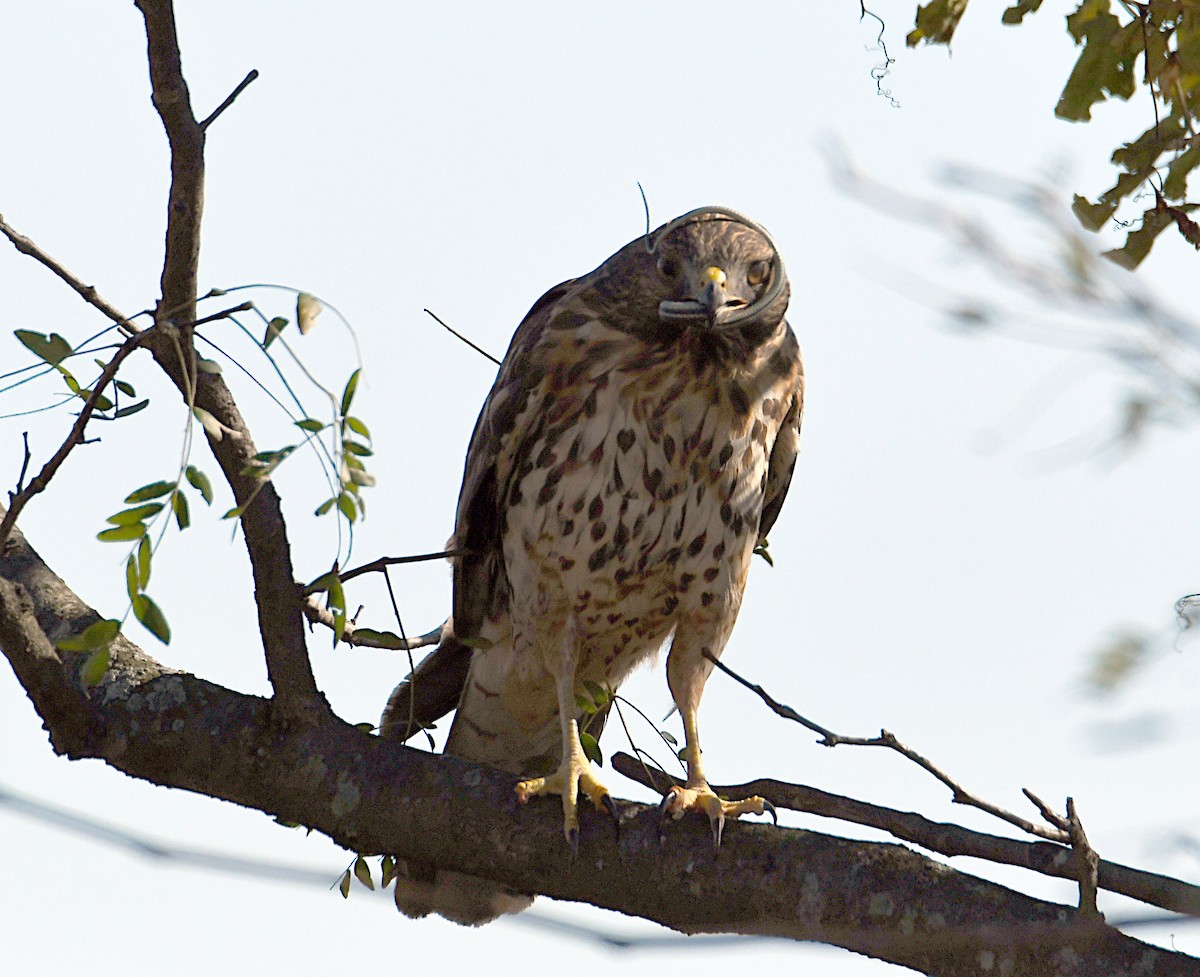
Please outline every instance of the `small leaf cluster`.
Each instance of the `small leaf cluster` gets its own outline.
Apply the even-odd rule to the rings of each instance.
[[[164,644],[169,644],[171,636],[170,627],[162,610],[146,591],[151,575],[153,552],[150,531],[154,521],[164,512],[172,516],[181,531],[190,526],[190,508],[180,484],[177,480],[148,483],[129,493],[124,500],[126,507],[108,517],[109,527],[99,532],[96,537],[103,542],[131,542],[135,544],[126,561],[126,587],[132,613],[141,624]],[[121,620],[107,619],[92,624],[82,632],[60,640],[56,645],[61,651],[86,652],[89,656],[81,671],[81,680],[86,687],[95,686],[103,677],[109,664],[111,643],[120,632]],[[201,497],[205,503],[211,505],[213,492],[210,480],[200,469],[190,465],[185,468],[185,480]]]
[[[1200,163],[1200,6],[1192,0],[1154,0],[1133,4],[1101,0],[1080,0],[1065,24],[1080,52],[1054,109],[1058,118],[1079,122],[1090,121],[1093,106],[1111,97],[1128,100],[1142,83],[1151,89],[1155,117],[1140,135],[1114,150],[1110,161],[1121,170],[1114,184],[1093,201],[1082,195],[1074,196],[1073,211],[1083,227],[1096,232],[1113,220],[1121,205],[1136,200],[1150,185],[1155,202],[1145,209],[1122,247],[1104,252],[1104,256],[1130,271],[1138,267],[1163,231],[1173,226],[1187,242],[1200,250],[1200,226],[1190,215],[1200,205],[1186,201],[1188,179]],[[915,28],[907,37],[908,44],[949,44],[969,0],[932,0],[918,8]],[[1041,6],[1041,0],[1021,0],[1003,11],[1002,22],[1016,25]]]
[[[362,369],[356,369],[347,381],[341,396],[337,436],[340,447],[338,462],[338,492],[316,508],[315,515],[323,515],[335,508],[351,524],[365,514],[365,504],[360,489],[375,485],[374,477],[367,472],[365,460],[373,455],[369,429],[362,420],[349,413],[359,382]],[[315,434],[327,426],[311,417],[297,423],[301,428]]]
[[[597,736],[588,731],[598,715],[603,715],[611,705],[614,697],[614,691],[593,681],[584,681],[584,692],[575,692],[575,704],[585,718],[579,733],[580,743],[588,759],[599,766],[603,766],[604,760],[598,742]]]
[[[14,335],[28,350],[60,374],[72,397],[85,402],[94,395],[94,387],[84,387],[63,364],[64,360],[77,354],[68,341],[58,333],[45,334],[30,330],[15,330]],[[109,420],[114,420],[137,413],[149,405],[149,400],[145,399],[119,407],[115,401],[102,393],[95,395],[95,409],[102,413],[114,411]],[[126,381],[114,378],[112,382],[119,398],[121,394],[131,398],[137,397],[135,388]],[[108,365],[99,359],[93,359],[94,364],[103,372]]]

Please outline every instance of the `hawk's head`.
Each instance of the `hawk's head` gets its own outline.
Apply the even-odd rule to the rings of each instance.
[[[775,333],[783,318],[790,292],[783,263],[769,235],[761,226],[728,208],[706,207],[687,213],[624,247],[591,276],[597,296],[616,313],[608,318],[610,323],[647,339],[669,342],[691,332],[700,344],[713,350],[738,351],[753,349]]]

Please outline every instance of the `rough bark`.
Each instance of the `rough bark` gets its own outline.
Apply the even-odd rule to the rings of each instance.
[[[737,823],[728,827],[721,851],[713,853],[708,827],[697,819],[669,825],[660,844],[656,812],[645,805],[623,802],[619,841],[601,816],[585,819],[582,855],[572,864],[561,838],[561,816],[555,804],[517,805],[508,775],[417,751],[362,732],[328,713],[285,727],[272,720],[270,703],[164,667],[127,640],[117,640],[111,668],[99,686],[85,691],[76,674],[84,656],[55,651],[52,641],[98,618],[41,560],[17,531],[0,554],[0,646],[45,722],[55,750],[74,758],[97,756],[128,775],[241,804],[320,831],[352,851],[389,853],[483,876],[525,891],[597,905],[659,922],[677,931],[763,934],[826,942],[918,970],[950,977],[987,971],[1017,975],[1200,974],[1200,961],[1136,941],[1104,925],[1079,919],[1076,912],[961,873],[898,845],[850,841],[809,831]]]

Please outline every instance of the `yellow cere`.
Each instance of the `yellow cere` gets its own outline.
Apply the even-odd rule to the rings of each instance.
[[[720,268],[716,266],[709,266],[704,273],[704,278],[717,283],[722,286],[726,284],[727,276],[725,272]]]

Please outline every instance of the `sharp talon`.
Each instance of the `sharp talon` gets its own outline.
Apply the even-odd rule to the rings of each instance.
[[[669,806],[674,795],[669,791],[663,797],[658,806],[660,828],[669,818],[670,816]]]
[[[620,816],[613,799],[611,795],[605,794],[602,799],[602,803],[612,819],[614,825],[616,836],[619,840],[620,832]]]
[[[778,826],[778,820],[776,808],[770,801],[764,798],[763,801],[764,811],[772,816],[775,825]]]
[[[720,813],[717,818],[713,819],[712,824],[714,843],[714,851],[719,851],[721,844],[725,819],[724,814]]]

